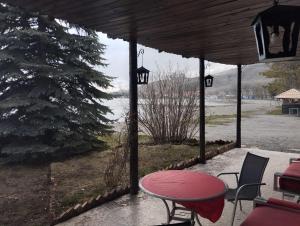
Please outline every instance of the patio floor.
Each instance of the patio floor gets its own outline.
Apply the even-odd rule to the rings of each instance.
[[[128,226],[147,226],[165,223],[166,217],[166,211],[162,201],[140,192],[138,196],[134,197],[127,195],[114,201],[93,209],[85,213],[66,222],[59,224],[59,226]],[[279,152],[256,149],[249,149],[243,148],[241,149],[235,149],[209,160],[206,165],[197,165],[189,169],[192,170],[199,170],[207,172],[213,175],[216,175],[221,172],[239,171],[243,162],[244,157],[248,151],[258,155],[269,157],[270,160],[265,173],[263,181],[268,184],[262,188],[262,196],[266,198],[271,197],[276,197],[281,198],[281,194],[273,191],[273,178],[274,172],[281,172],[289,165],[289,158],[299,156],[296,154]],[[225,226],[230,225],[230,217],[232,213],[233,205],[230,203],[226,203],[222,216],[219,221],[213,224],[207,220],[200,218],[203,226]],[[243,201],[243,211],[237,210],[235,225],[239,225],[251,211],[252,207],[252,202]],[[228,176],[223,177],[229,185],[233,186],[234,178]]]

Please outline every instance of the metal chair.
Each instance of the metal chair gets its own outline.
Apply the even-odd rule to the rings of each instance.
[[[236,212],[237,202],[239,202],[240,206],[240,210],[242,210],[242,200],[253,201],[256,197],[261,195],[260,187],[266,183],[262,183],[262,180],[265,169],[269,160],[269,158],[258,156],[248,152],[246,156],[240,173],[239,172],[235,172],[219,173],[218,177],[222,175],[234,175],[236,179],[237,187],[235,188],[229,188],[225,196],[226,200],[233,203],[234,207],[231,221],[231,225],[233,226],[234,221]]]
[[[185,222],[172,224],[168,224],[156,225],[153,226],[192,226],[192,223],[189,221]]]

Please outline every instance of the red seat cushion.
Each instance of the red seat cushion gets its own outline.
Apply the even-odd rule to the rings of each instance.
[[[273,208],[265,206],[262,206],[255,208],[247,218],[241,225],[242,226],[299,226],[300,224],[300,213],[278,209],[279,208]]]
[[[284,178],[280,178],[279,181],[280,188],[283,190],[294,192],[300,194],[300,180],[298,181],[290,179]],[[294,162],[293,164],[292,162],[283,174],[285,176],[294,177],[300,179],[300,162]]]
[[[296,210],[300,210],[300,205],[296,203],[288,201],[272,198],[269,198],[271,199],[268,199],[267,203],[270,204],[274,205],[279,206],[290,208]]]

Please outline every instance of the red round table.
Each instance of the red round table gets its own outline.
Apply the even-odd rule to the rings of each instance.
[[[224,197],[227,190],[227,185],[221,180],[216,177],[206,174],[207,173],[185,170],[169,170],[167,171],[160,171],[147,175],[140,180],[139,186],[144,192],[155,197],[162,199],[166,206],[168,213],[168,223],[172,220],[187,220],[181,218],[175,217],[175,211],[178,209],[187,209],[191,211],[191,220],[194,224],[194,216],[200,225],[201,225],[197,218],[197,214],[215,223],[220,217],[223,211],[224,205]],[[172,201],[172,209],[171,212],[169,206],[166,201],[166,200]],[[177,207],[175,203],[177,203],[185,207]]]

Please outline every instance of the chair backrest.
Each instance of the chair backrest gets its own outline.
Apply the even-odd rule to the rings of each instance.
[[[181,223],[169,224],[155,225],[158,226],[192,226],[191,222],[189,221]]]
[[[263,178],[264,172],[269,160],[269,158],[262,157],[248,152],[243,163],[243,165],[240,174],[238,186],[239,187],[245,184],[257,183],[261,183]],[[247,196],[254,198],[259,195],[260,190],[260,186],[252,186],[246,189]]]

